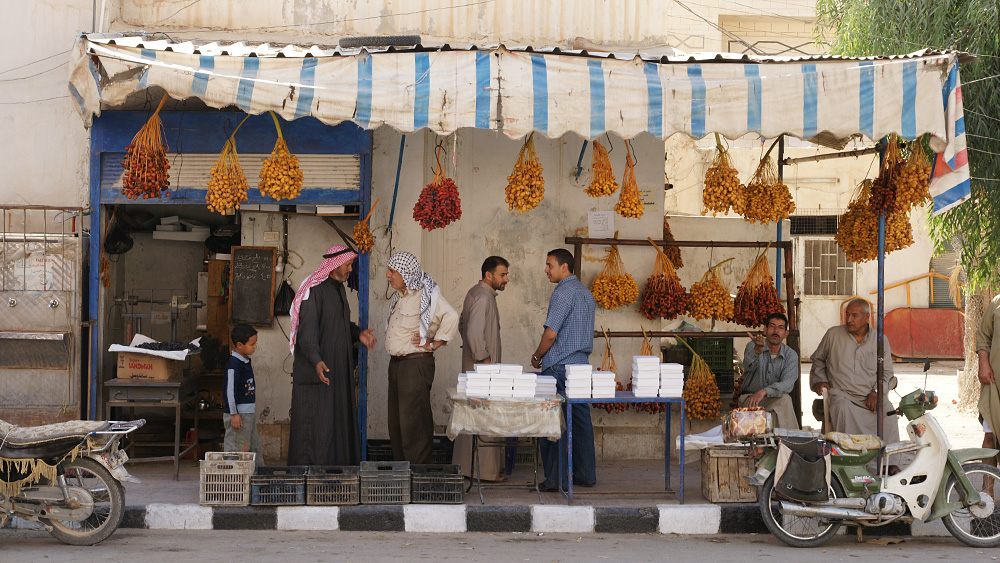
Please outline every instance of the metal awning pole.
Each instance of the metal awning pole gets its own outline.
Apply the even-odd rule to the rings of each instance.
[[[782,288],[782,252],[776,248],[775,273],[774,277],[777,291],[777,297],[781,300]],[[778,165],[778,178],[780,183],[783,183],[783,171],[784,149],[784,137],[782,134],[778,141],[778,155],[777,159]],[[782,220],[778,219],[776,229],[776,241],[782,242]],[[792,311],[788,311],[789,316],[793,315]]]
[[[877,434],[880,440],[884,438],[884,411],[883,406],[884,392],[882,383],[884,371],[884,280],[885,254],[885,228],[886,220],[885,211],[880,211],[879,216],[878,239],[878,286],[877,309],[877,342],[876,389],[876,404]],[[881,467],[881,452],[878,461],[878,466]]]
[[[396,204],[398,193],[400,174],[403,158],[406,134],[400,136],[401,137],[397,169],[392,204],[390,212],[390,218],[388,228],[389,231],[391,231],[393,223]]]

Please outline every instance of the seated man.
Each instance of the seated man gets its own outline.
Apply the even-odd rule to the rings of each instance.
[[[800,429],[789,394],[799,376],[799,358],[791,348],[783,343],[788,333],[788,319],[783,313],[773,313],[767,319],[766,326],[763,334],[748,334],[752,340],[746,347],[743,362],[744,372],[743,383],[739,400],[740,406],[749,408],[762,407],[772,414],[775,428]]]
[[[846,309],[846,324],[828,329],[811,358],[813,362],[810,374],[810,386],[816,394],[822,395],[824,390],[828,390],[827,413],[830,425],[825,431],[877,435],[876,394],[877,341],[876,332],[869,326],[870,306],[864,299],[857,298],[850,301]],[[889,383],[893,376],[893,367],[888,339],[884,339],[883,401],[883,414],[893,409],[888,397]],[[885,416],[883,442],[888,443],[899,441],[899,431],[896,415]]]

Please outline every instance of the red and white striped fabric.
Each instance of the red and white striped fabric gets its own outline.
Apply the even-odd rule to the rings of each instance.
[[[936,154],[932,170],[930,191],[934,204],[933,214],[936,215],[953,208],[971,196],[970,181],[969,158],[966,141],[962,93],[959,76],[958,64],[952,66],[943,92],[948,132],[948,136],[952,141],[943,152]]]

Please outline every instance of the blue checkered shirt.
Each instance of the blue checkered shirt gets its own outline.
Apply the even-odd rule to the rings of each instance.
[[[593,295],[578,279],[575,275],[569,275],[558,283],[550,298],[545,326],[556,332],[557,336],[552,346],[542,359],[542,370],[558,364],[589,364],[589,355],[593,349],[593,337],[595,318],[595,301]]]

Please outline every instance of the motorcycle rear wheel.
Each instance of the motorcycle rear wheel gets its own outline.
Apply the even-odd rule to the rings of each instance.
[[[1000,507],[997,503],[996,491],[1000,486],[1000,470],[996,467],[982,463],[968,463],[963,465],[966,474],[980,495],[989,496],[993,503],[993,513],[983,518],[978,518],[967,508],[958,510],[943,517],[943,524],[953,536],[965,544],[973,547],[988,548],[1000,545]],[[954,475],[949,478],[946,488],[946,501],[951,502],[960,502],[958,482]]]
[[[61,469],[65,473],[68,486],[84,488],[89,491],[93,498],[94,507],[91,515],[83,521],[65,521],[53,519],[39,519],[52,526],[51,534],[64,543],[72,545],[95,545],[106,539],[117,530],[123,518],[124,512],[124,488],[104,466],[89,458],[79,458],[72,461],[63,463]]]
[[[774,491],[774,476],[773,472],[758,492],[758,502],[765,525],[774,536],[787,545],[794,547],[817,547],[824,544],[837,533],[841,525],[841,521],[833,521],[823,518],[817,518],[782,515],[779,509],[779,502],[802,504],[779,497]],[[838,498],[845,496],[835,477],[832,481],[832,498]]]

